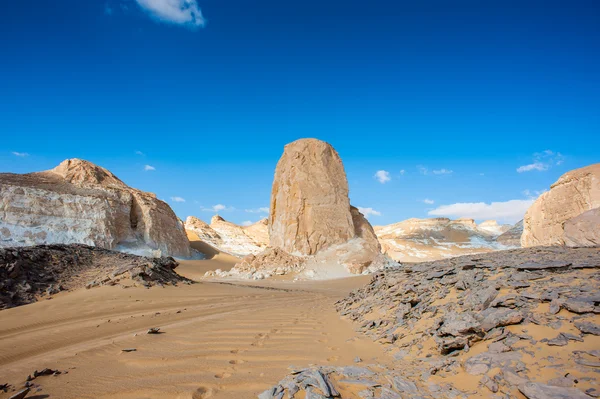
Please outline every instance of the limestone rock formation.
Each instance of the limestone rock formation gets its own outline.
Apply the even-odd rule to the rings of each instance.
[[[190,231],[196,234],[200,240],[223,252],[240,257],[261,252],[268,244],[268,229],[266,219],[261,220],[249,226],[240,226],[230,222],[215,214],[211,220],[210,225],[193,216],[189,216],[186,220],[185,225],[186,230]]]
[[[109,171],[87,161],[76,159],[68,159],[52,170],[21,175],[17,174],[0,174],[0,246],[19,246],[60,243],[64,244],[77,243],[147,255],[188,257],[192,254],[182,223],[167,204],[152,194],[129,187]]]
[[[376,226],[375,231],[384,252],[396,261],[403,262],[421,262],[449,258],[462,255],[494,251],[512,245],[499,243],[496,237],[501,230],[506,230],[508,226],[499,224],[495,221],[487,221],[477,225],[473,219],[461,219],[453,220],[446,218],[419,219],[413,218],[401,222],[385,226]]]
[[[496,238],[496,241],[500,244],[510,247],[521,247],[521,238],[523,231],[523,220],[521,220],[508,230]]]
[[[495,220],[488,220],[479,224],[477,227],[480,230],[488,233],[495,236],[499,236],[512,228],[512,226],[507,224],[500,224]]]
[[[270,214],[270,246],[280,248],[289,253],[297,255],[312,255],[320,250],[332,245],[344,243],[355,236],[348,194],[349,190],[343,165],[339,156],[332,146],[322,141],[314,139],[301,139],[285,146],[284,152],[277,165],[272,188]]]
[[[600,236],[597,222],[598,218],[597,211],[586,213],[600,207],[600,163],[571,171],[561,176],[557,182],[552,185],[550,191],[546,192],[539,197],[526,213],[524,221],[524,230],[521,243],[523,247],[559,245],[576,246],[597,246],[600,241]]]
[[[232,274],[239,274],[240,270],[263,275],[279,268],[282,263],[293,263],[293,271],[307,268],[305,277],[314,278],[327,278],[376,270],[395,263],[381,253],[381,248],[373,229],[358,209],[350,205],[348,184],[341,159],[331,145],[316,139],[301,139],[285,146],[284,152],[277,165],[272,190],[269,223],[269,233],[270,245],[266,253],[245,259],[232,270]]]

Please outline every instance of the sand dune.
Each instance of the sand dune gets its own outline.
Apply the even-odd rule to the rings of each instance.
[[[313,363],[326,364],[351,364],[355,355],[372,362],[385,363],[386,359],[380,346],[357,334],[350,323],[339,318],[332,304],[351,289],[365,284],[369,277],[359,277],[337,281],[302,285],[298,283],[270,282],[257,287],[217,283],[198,283],[188,286],[146,289],[138,288],[103,287],[58,294],[52,299],[0,312],[0,384],[9,383],[20,388],[35,369],[51,368],[69,372],[58,376],[41,376],[32,382],[42,390],[37,394],[60,398],[251,398],[280,379],[291,365],[306,366]],[[215,254],[211,260],[183,262],[180,272],[192,276],[199,275],[201,270],[216,266],[224,267],[233,261],[222,254]],[[160,327],[164,334],[148,335],[145,331],[151,327]],[[7,398],[13,393],[0,393],[0,398]],[[121,352],[126,348],[136,348],[135,352]]]

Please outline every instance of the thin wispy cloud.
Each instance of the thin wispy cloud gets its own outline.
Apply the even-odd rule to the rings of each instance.
[[[401,172],[399,172],[401,176],[405,175],[406,171],[403,169],[401,170],[399,171]]]
[[[374,178],[380,182],[381,184],[385,184],[387,182],[391,180],[390,174],[388,171],[382,170],[380,170],[375,173]]]
[[[493,219],[504,222],[515,223],[523,218],[526,212],[535,200],[527,199],[525,200],[511,200],[503,202],[496,202],[486,203],[482,202],[474,203],[458,203],[447,205],[443,205],[427,213],[431,216],[440,216],[454,218],[459,218],[463,217],[481,220],[486,219]]]
[[[136,155],[143,156],[145,155],[142,151],[136,150],[135,153]]]
[[[245,212],[250,213],[269,213],[269,207],[259,207],[261,208],[251,209],[245,209]]]
[[[417,168],[420,174],[424,175],[428,175],[432,174],[437,175],[448,175],[453,173],[453,171],[449,169],[443,168],[439,169],[431,170],[427,167],[422,165],[417,165]]]
[[[243,226],[249,226],[253,224],[253,222],[248,220],[246,221],[244,221],[240,224]]]
[[[18,152],[14,151],[11,153],[15,156],[20,157],[25,157],[29,156],[29,154],[25,152]]]
[[[187,201],[183,198],[178,196],[173,196],[175,197],[171,197],[171,200],[174,202],[178,202],[180,203],[185,202]]]
[[[371,216],[381,216],[381,212],[377,211],[370,207],[357,207],[358,210],[367,218],[368,218]]]
[[[534,171],[548,171],[551,167],[561,165],[564,161],[564,157],[561,153],[550,150],[546,150],[541,152],[533,154],[533,162],[529,164],[523,165],[517,168],[516,171],[519,173]]]
[[[435,203],[435,201],[430,199],[425,199],[421,201],[423,202],[423,203],[431,205]]]
[[[217,213],[223,211],[231,211],[235,209],[236,208],[226,206],[226,205],[221,204],[217,204],[210,207],[202,207],[201,209],[202,211],[213,212]]]
[[[205,20],[196,0],[135,0],[140,7],[154,19],[158,21],[168,23],[185,26],[192,28],[197,28],[205,25]]]
[[[156,168],[150,165],[145,165],[144,167],[144,171],[152,171],[156,170]]]

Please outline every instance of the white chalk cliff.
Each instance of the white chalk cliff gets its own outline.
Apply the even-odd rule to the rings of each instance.
[[[0,174],[0,246],[21,246],[54,243],[78,243],[152,256],[166,255],[189,258],[191,251],[182,222],[176,216],[168,204],[156,198],[154,194],[131,188],[106,169],[80,159],[64,160],[58,167],[47,171],[25,174]]]
[[[242,257],[251,254],[257,254],[266,248],[268,244],[268,234],[267,219],[261,220],[249,226],[240,226],[225,220],[221,217],[217,215],[212,217],[210,225],[193,216],[189,216],[186,220],[185,225],[186,230],[195,233],[199,239],[220,251],[228,253],[235,256]]]

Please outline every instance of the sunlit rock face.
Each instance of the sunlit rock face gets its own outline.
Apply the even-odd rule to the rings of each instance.
[[[269,241],[268,236],[268,226],[267,219],[263,219],[249,226],[240,226],[229,222],[216,214],[211,220],[210,225],[193,216],[189,216],[186,220],[185,225],[186,230],[195,233],[200,240],[210,245],[220,251],[228,253],[235,256],[242,257],[251,254],[257,254],[267,247]]]
[[[307,278],[334,278],[377,270],[396,263],[381,253],[381,248],[373,229],[364,216],[354,207],[350,206],[348,183],[342,162],[337,152],[328,143],[315,139],[301,139],[287,145],[276,167],[271,196],[269,223],[269,247],[261,253],[249,255],[233,268],[230,275],[254,278],[300,271]]]
[[[58,167],[47,171],[25,174],[0,174],[0,246],[20,246],[59,243],[79,243],[151,256],[167,255],[181,257],[189,257],[191,252],[182,222],[178,219],[168,204],[156,198],[154,194],[145,192],[129,187],[108,170],[83,160],[71,159],[63,161]]]
[[[524,221],[524,229],[521,242],[523,247],[559,245],[565,245],[573,247],[586,246],[600,246],[600,230],[598,226],[598,208],[600,208],[600,164],[594,164],[589,166],[571,171],[561,176],[557,182],[552,185],[550,190],[542,194],[527,211]]]

